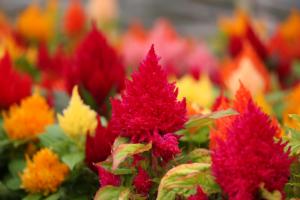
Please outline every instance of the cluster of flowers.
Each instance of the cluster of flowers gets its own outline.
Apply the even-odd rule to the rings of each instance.
[[[204,43],[178,34],[166,20],[160,20],[149,32],[136,23],[124,34],[116,33],[116,2],[111,0],[91,0],[88,11],[84,10],[79,0],[72,0],[64,15],[62,27],[57,26],[56,20],[60,18],[56,1],[51,0],[43,11],[37,4],[30,5],[18,18],[16,26],[12,26],[4,16],[0,17],[0,199],[92,199],[98,200],[121,199],[179,199],[198,200],[219,199],[240,200],[300,198],[299,178],[300,134],[299,128],[300,102],[299,67],[300,45],[300,13],[293,11],[288,19],[278,26],[278,30],[270,37],[257,29],[257,25],[244,11],[238,11],[236,18],[220,20],[221,31],[227,36],[223,38],[224,46],[220,47],[221,57],[217,59]]]

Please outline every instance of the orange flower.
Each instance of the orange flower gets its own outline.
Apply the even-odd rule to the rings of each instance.
[[[44,98],[38,94],[33,94],[33,95],[22,100],[20,106],[16,105],[11,106],[9,110],[3,114],[4,119],[4,123],[3,125],[6,132],[11,139],[29,139],[40,133],[42,133],[47,125],[54,123],[54,112],[49,106]]]
[[[32,4],[25,10],[21,13],[18,19],[17,24],[17,28],[23,36],[24,36],[29,39],[32,39],[40,41],[47,41],[53,37],[54,31],[54,24],[53,5],[51,4],[50,3],[47,10],[43,10],[36,4]]]
[[[221,72],[222,80],[225,87],[229,89],[232,94],[236,92],[239,86],[239,82],[242,82],[245,86],[245,87],[249,89],[252,95],[259,94],[265,92],[269,89],[270,85],[270,76],[265,66],[253,49],[249,43],[245,43],[242,52],[235,58],[226,63]]]
[[[74,36],[79,34],[83,31],[85,24],[85,13],[83,8],[80,2],[80,0],[72,0],[70,3],[65,15],[64,20],[64,29],[67,35]]]
[[[283,121],[285,125],[290,127],[293,128],[298,128],[297,121],[294,120],[289,117],[289,114],[296,114],[300,115],[300,104],[299,106],[300,98],[300,84],[298,84],[290,93],[286,98],[286,105],[285,109],[283,113]]]
[[[50,193],[57,191],[57,189],[65,179],[69,172],[69,168],[64,164],[60,162],[58,156],[53,152],[49,149],[45,148],[46,149],[42,149],[35,154],[32,160],[27,156],[27,165],[22,174],[20,175],[22,183],[22,187],[28,192],[33,193],[42,193],[43,195],[47,195]]]

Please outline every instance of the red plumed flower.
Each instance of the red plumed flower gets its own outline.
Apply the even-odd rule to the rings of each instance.
[[[6,52],[4,56],[0,61],[0,110],[2,109],[6,109],[11,105],[15,103],[19,103],[21,99],[31,94],[32,81],[28,75],[22,75],[18,73],[18,72],[14,70],[9,56]]]
[[[116,99],[112,101],[112,117],[111,121],[112,125],[112,129],[115,134],[121,134],[122,136],[129,137],[134,142],[150,142],[154,139],[157,145],[154,144],[154,151],[156,155],[162,156],[163,152],[158,152],[160,148],[155,150],[155,146],[160,147],[163,142],[163,139],[165,143],[171,142],[170,146],[173,146],[175,138],[170,135],[164,136],[165,134],[172,133],[182,128],[186,120],[186,106],[185,99],[179,102],[177,99],[178,90],[176,88],[174,83],[168,83],[167,76],[158,63],[158,59],[152,46],[146,58],[139,68],[139,70],[132,75],[132,80],[128,80],[125,84],[126,89],[121,96],[121,100]],[[172,154],[174,155],[179,152],[178,148],[172,148]],[[163,137],[161,138],[155,137],[154,132]],[[166,140],[171,138],[171,141]]]
[[[155,131],[152,138],[153,152],[153,154],[157,157],[161,157],[164,161],[168,161],[172,159],[174,155],[175,155],[181,152],[178,146],[178,136],[172,133],[168,133],[162,136]]]
[[[240,115],[236,116],[226,130],[227,140],[218,140],[218,148],[213,149],[212,156],[212,171],[221,187],[228,196],[230,200],[254,200],[259,190],[260,184],[264,184],[266,189],[270,191],[278,190],[283,193],[284,186],[287,182],[290,173],[289,169],[292,161],[289,157],[289,152],[284,151],[286,144],[274,141],[274,137],[276,133],[276,127],[272,126],[271,119],[256,106],[250,98],[244,111]]]
[[[115,50],[108,44],[104,36],[93,25],[92,29],[78,46],[72,60],[71,66],[67,68],[66,75],[67,73],[67,86],[70,93],[74,85],[80,85],[84,87],[92,96],[99,106],[103,104],[105,100],[108,96],[111,91],[116,90],[120,90],[123,86],[125,75],[125,73],[123,65]]]
[[[196,194],[192,195],[189,197],[188,196],[188,200],[208,200],[208,198],[206,194],[205,194],[200,186],[199,187],[198,185]]]
[[[151,179],[147,172],[140,167],[139,166],[138,173],[133,180],[133,183],[138,193],[145,195],[147,195],[150,189],[151,189],[152,183]]]
[[[56,49],[56,50],[53,55],[51,55],[47,48],[47,47],[43,42],[39,47],[38,51],[37,64],[38,68],[41,70],[41,78],[42,76],[41,85],[44,87],[50,90],[54,89],[58,89],[65,90],[63,76],[65,68],[68,67],[69,63],[69,59],[60,47]]]
[[[102,188],[103,187],[109,185],[116,186],[120,186],[121,182],[121,180],[119,176],[113,174],[102,167],[98,165],[96,165],[96,166],[98,170],[99,182]]]
[[[86,157],[86,162],[89,167],[93,170],[96,171],[96,166],[95,168],[94,163],[100,162],[106,160],[109,155],[110,155],[111,151],[111,147],[115,138],[115,136],[111,133],[109,125],[107,128],[106,128],[102,126],[99,117],[98,118],[98,124],[94,136],[89,135],[88,133],[86,140],[86,153],[85,151]]]

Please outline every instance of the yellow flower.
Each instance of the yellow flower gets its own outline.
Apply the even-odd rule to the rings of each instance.
[[[208,76],[204,74],[202,74],[199,80],[194,79],[191,75],[187,75],[183,77],[177,81],[177,86],[179,90],[179,94],[178,96],[180,99],[184,97],[186,97],[187,102],[191,104],[198,104],[199,106],[207,108],[211,106],[213,102],[214,98],[213,86]]]
[[[55,192],[60,185],[65,179],[69,172],[69,168],[64,164],[60,162],[58,156],[53,152],[49,149],[45,148],[37,152],[34,156],[32,161],[27,155],[26,159],[27,161],[27,165],[22,174],[20,175],[22,183],[21,187],[25,189],[27,192],[34,193],[42,193],[43,195],[47,195],[50,193]]]
[[[72,96],[68,107],[63,111],[63,115],[58,114],[58,119],[60,127],[63,129],[66,134],[72,138],[77,138],[87,134],[88,133],[93,134],[96,128],[97,124],[97,113],[91,109],[90,108],[89,106],[85,105],[79,95],[77,86],[75,86],[72,92]]]
[[[46,101],[43,97],[36,93],[22,100],[20,106],[16,105],[12,105],[8,111],[3,113],[4,123],[3,125],[6,132],[11,139],[28,139],[32,138],[38,134],[43,132],[46,126],[54,123],[54,112],[49,106]]]
[[[290,114],[295,114],[300,115],[300,103],[299,105],[300,99],[300,84],[294,88],[286,98],[286,106],[283,113],[283,119],[284,125],[288,126],[292,128],[298,128],[297,121],[290,118],[289,115]]]
[[[21,13],[17,21],[17,28],[20,32],[21,34],[30,39],[33,39],[41,41],[47,41],[52,38],[52,37],[54,33],[54,22],[53,7],[50,1],[51,6],[50,4],[46,10],[42,10],[37,4],[33,4],[28,7],[28,8]]]
[[[269,102],[267,102],[267,101],[262,93],[259,93],[259,94],[255,96],[255,100],[258,105],[262,108],[263,112],[267,113],[265,114],[272,115],[273,113],[273,111],[271,106]]]

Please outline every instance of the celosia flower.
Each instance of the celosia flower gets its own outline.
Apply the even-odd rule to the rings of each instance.
[[[31,94],[31,89],[32,83],[30,77],[26,75],[22,75],[17,72],[13,69],[11,61],[9,55],[6,53],[2,59],[0,61],[0,72],[1,70],[0,77],[0,110],[2,109],[6,109],[10,106],[15,103],[19,103],[22,99]]]
[[[5,111],[3,116],[4,122],[3,126],[10,139],[29,139],[34,137],[38,134],[43,133],[45,127],[54,123],[54,112],[49,106],[44,98],[37,93],[33,94],[33,95],[22,100],[19,106],[17,105],[12,105],[6,113]]]
[[[79,45],[74,55],[71,65],[67,69],[67,86],[70,91],[74,85],[80,85],[84,87],[92,96],[99,106],[103,104],[105,100],[108,96],[110,92],[116,90],[120,90],[123,86],[125,75],[123,64],[113,48],[109,45],[103,35],[93,25],[92,29]]]
[[[46,10],[42,10],[37,4],[32,4],[25,10],[19,15],[17,23],[17,28],[20,33],[24,36],[29,39],[32,39],[40,41],[49,41],[52,37],[54,33],[54,20],[53,11],[50,7]]]
[[[264,60],[267,58],[267,50],[265,45],[260,38],[258,34],[263,35],[261,30],[265,30],[262,25],[261,23],[252,23],[249,17],[245,11],[243,10],[237,10],[235,18],[231,19],[221,19],[220,22],[221,28],[228,36],[229,37],[228,48],[229,53],[234,57],[238,55],[242,50],[245,42],[249,43],[261,59]],[[261,32],[258,33],[258,31],[261,31]]]
[[[151,188],[152,184],[151,178],[150,177],[146,171],[140,167],[138,169],[138,174],[134,177],[133,182],[133,184],[138,193],[144,195],[148,196],[147,195]]]
[[[300,114],[300,107],[299,103],[300,99],[300,84],[299,84],[295,87],[294,87],[286,98],[286,104],[285,108],[283,112],[283,119],[284,125],[288,126],[292,128],[296,128],[298,127],[297,122],[289,117],[289,114]]]
[[[41,43],[38,50],[37,62],[37,66],[41,71],[41,85],[49,90],[58,89],[64,90],[65,88],[65,83],[63,79],[63,78],[65,67],[68,67],[68,64],[69,60],[65,54],[62,50],[62,48],[58,47],[53,55],[50,55],[46,45],[43,43]]]
[[[178,148],[173,148],[173,144],[175,144],[173,136],[169,135],[165,136],[165,134],[172,133],[182,128],[186,120],[186,116],[185,99],[181,101],[177,101],[178,90],[175,88],[175,84],[168,83],[167,76],[158,63],[158,59],[154,51],[153,45],[146,58],[139,68],[139,71],[132,74],[132,80],[127,80],[125,90],[121,96],[121,100],[116,99],[112,101],[112,116],[111,123],[113,133],[128,137],[134,142],[150,142],[154,139],[158,141],[157,143],[158,147],[164,142],[162,141],[168,142],[167,138],[171,139],[169,148],[173,152],[168,152],[168,156],[178,154]],[[164,152],[157,149],[157,152],[153,146],[156,155],[163,156]],[[155,131],[157,135],[153,135]],[[163,138],[156,137],[158,135]]]
[[[252,95],[254,95],[265,92],[270,88],[270,76],[266,68],[263,63],[257,55],[253,48],[249,44],[245,44],[241,53],[237,57],[225,64],[225,65],[221,72],[223,84],[231,91],[232,95],[237,91],[240,81],[249,89]],[[248,75],[251,74],[251,76]]]
[[[283,194],[284,187],[288,180],[290,172],[289,169],[292,161],[289,157],[289,151],[285,153],[286,144],[282,144],[281,141],[277,142],[274,141],[274,137],[276,133],[276,127],[272,126],[270,118],[259,109],[250,98],[243,113],[237,116],[229,125],[227,129],[223,130],[227,136],[227,140],[217,140],[218,148],[214,149],[212,153],[212,169],[217,181],[225,193],[228,195],[229,199],[240,200],[252,200],[256,199],[255,195],[259,192],[260,184],[265,184],[265,188],[270,191],[278,190]]]
[[[192,195],[189,197],[188,196],[188,200],[208,200],[208,198],[206,194],[205,194],[200,186],[199,187],[198,185],[196,194]]]
[[[42,149],[35,154],[32,160],[27,157],[27,165],[23,172],[20,176],[21,176],[22,186],[27,192],[34,193],[42,193],[43,195],[47,195],[56,191],[61,184],[65,179],[69,172],[69,168],[64,164],[60,162],[58,156],[53,152],[49,149],[45,148],[46,149]]]
[[[197,42],[188,38],[178,35],[170,23],[167,20],[161,19],[157,21],[152,29],[148,31],[144,30],[144,28],[138,24],[133,24],[124,35],[122,41],[121,49],[126,65],[136,69],[139,63],[147,52],[150,45],[155,43],[157,52],[162,58],[161,61],[162,65],[168,74],[179,76],[189,73],[204,73],[209,75],[213,81],[218,80],[218,64],[216,59],[203,42]]]
[[[174,156],[175,155],[181,152],[178,145],[178,136],[172,133],[169,133],[165,134],[162,136],[156,131],[154,131],[152,139],[153,150],[153,154],[157,157],[161,157],[164,161],[168,161],[172,159]]]
[[[88,133],[93,134],[97,126],[97,113],[90,108],[89,106],[85,105],[80,96],[78,92],[78,88],[76,85],[73,89],[72,96],[68,106],[63,112],[63,115],[58,114],[58,121],[60,126],[68,136],[75,139],[79,139],[80,137],[84,136]]]
[[[99,182],[102,188],[103,187],[109,185],[116,186],[120,186],[121,182],[121,180],[119,176],[113,174],[102,167],[98,165],[96,165],[96,166],[98,170]]]
[[[234,100],[231,102],[225,97],[224,97],[222,93],[221,96],[217,98],[212,110],[215,111],[221,110],[225,110],[231,108],[232,108],[241,114],[244,113],[249,101],[252,100],[252,97],[249,91],[249,90],[246,89],[242,83],[240,83],[240,87],[238,91],[236,92]],[[212,149],[217,148],[217,141],[220,140],[226,140],[227,136],[226,134],[226,130],[228,127],[230,125],[237,115],[233,115],[235,116],[230,116],[222,118],[215,120],[215,127],[217,128],[212,128],[210,134],[210,148]],[[271,117],[272,125],[276,129],[276,133],[275,136],[280,139],[282,135],[282,131],[280,127],[279,123],[275,117]],[[265,113],[266,107],[265,102],[261,102],[261,100],[256,102],[258,103],[258,104],[263,110]],[[266,113],[269,114],[271,113]]]
[[[85,24],[85,14],[84,9],[80,2],[80,0],[72,0],[69,5],[69,6],[66,11],[64,18],[64,30],[68,36],[75,36],[79,34],[83,31]]]
[[[111,148],[113,143],[116,136],[112,134],[109,124],[106,128],[102,126],[100,118],[99,117],[97,118],[98,122],[98,124],[93,137],[90,133],[87,135],[85,148],[86,152],[85,151],[86,157],[86,162],[91,169],[95,171],[96,171],[96,166],[95,168],[94,163],[100,162],[106,160],[106,159],[111,153]]]
[[[198,81],[190,75],[187,75],[179,79],[176,84],[179,90],[179,99],[185,97],[188,103],[190,104],[194,103],[206,108],[210,107],[213,102],[214,96],[213,86],[208,76],[204,74],[202,74]]]

